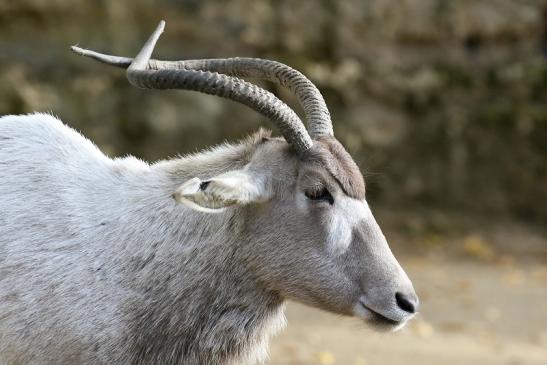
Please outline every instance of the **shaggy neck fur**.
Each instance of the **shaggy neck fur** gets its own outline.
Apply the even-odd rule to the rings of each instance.
[[[179,184],[194,176],[209,176],[242,166],[255,146],[249,141],[238,145],[221,147],[203,154],[149,165],[132,157],[112,160],[103,155],[93,144],[51,116],[4,117],[0,122],[0,164],[10,167],[0,181],[0,195],[7,203],[0,206],[0,363],[201,364],[253,364],[265,360],[268,338],[284,325],[283,298],[259,285],[245,264],[251,243],[246,238],[245,225],[233,209],[220,214],[204,216],[177,203],[171,196]],[[23,197],[35,207],[8,202],[20,201]],[[48,214],[35,214],[35,208],[47,207]],[[40,236],[36,236],[29,227],[40,227]]]
[[[128,329],[125,345],[133,356],[132,363],[237,364],[252,364],[266,360],[268,339],[284,326],[283,300],[278,294],[261,287],[245,266],[253,243],[247,241],[244,222],[231,209],[222,214],[208,215],[205,220],[202,213],[192,211],[174,202],[170,195],[180,183],[194,176],[205,178],[242,167],[255,145],[250,142],[234,146],[226,145],[215,150],[181,159],[162,162],[151,167],[152,184],[161,183],[148,191],[156,193],[154,197],[136,196],[132,212],[124,212],[124,218],[133,213],[133,220],[142,220],[143,228],[128,234],[126,244],[132,246],[128,265],[124,269],[128,283],[135,283],[134,291],[137,296],[123,307]],[[146,184],[145,168],[141,178],[128,171],[128,175],[138,179],[134,183],[140,185]],[[166,222],[175,222],[173,226],[166,225]]]

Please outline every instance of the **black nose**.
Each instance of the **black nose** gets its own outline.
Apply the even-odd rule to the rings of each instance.
[[[416,312],[418,308],[418,299],[415,294],[409,295],[399,292],[398,291],[395,295],[396,301],[398,306],[403,310],[412,314]]]

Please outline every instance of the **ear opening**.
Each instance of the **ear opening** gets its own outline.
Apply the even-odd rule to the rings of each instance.
[[[271,194],[265,183],[265,178],[249,171],[246,169],[228,172],[206,180],[195,177],[182,184],[175,192],[173,196],[177,201],[192,209],[203,212],[210,213],[219,213],[229,206],[244,205],[257,202],[261,202],[269,199]]]
[[[199,193],[200,190],[205,190],[211,182],[209,181],[201,181],[199,178],[195,177],[186,182],[179,187],[173,194],[173,198],[178,202],[194,210],[206,213],[220,213],[226,209],[222,207],[217,209],[202,206],[196,203],[192,198],[195,194]]]

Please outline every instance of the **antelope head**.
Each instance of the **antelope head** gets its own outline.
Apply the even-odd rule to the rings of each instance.
[[[135,59],[107,55],[73,46],[75,52],[114,66],[125,68],[129,82],[138,87],[153,89],[186,89],[219,96],[243,103],[269,118],[279,130],[283,138],[264,138],[256,147],[242,168],[207,177],[196,177],[182,182],[173,195],[178,202],[204,213],[224,213],[230,209],[238,209],[244,220],[244,232],[250,248],[241,254],[249,270],[263,286],[285,298],[293,299],[329,311],[358,317],[376,328],[397,330],[417,313],[418,299],[409,279],[395,258],[367,203],[364,179],[356,164],[334,135],[330,114],[323,98],[314,84],[299,72],[281,63],[264,59],[243,58],[173,61],[162,61],[150,59],[154,47],[165,26],[162,21]],[[294,111],[268,91],[241,79],[243,77],[266,79],[286,87],[295,94],[303,109],[307,123],[307,128]]]

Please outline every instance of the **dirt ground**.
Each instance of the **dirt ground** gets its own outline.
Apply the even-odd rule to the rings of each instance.
[[[388,233],[392,248],[414,283],[421,300],[420,315],[399,333],[374,333],[356,319],[340,317],[290,302],[287,309],[288,327],[271,343],[270,364],[282,365],[335,364],[360,365],[428,364],[441,365],[471,364],[490,365],[547,365],[547,236],[544,231],[535,230],[520,224],[508,223],[486,228],[477,227],[468,232],[447,236],[425,234],[411,238]]]

